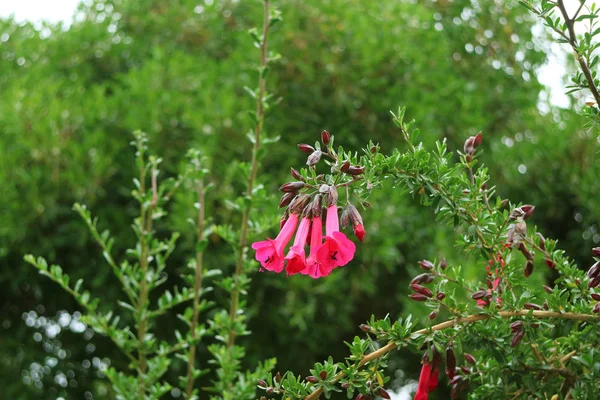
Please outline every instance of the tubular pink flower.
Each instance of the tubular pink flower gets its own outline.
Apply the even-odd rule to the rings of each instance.
[[[290,248],[285,258],[288,262],[286,269],[287,275],[292,275],[302,271],[306,268],[305,247],[310,227],[311,222],[309,218],[304,217],[300,223],[295,238],[294,243]]]
[[[275,240],[267,238],[267,240],[253,243],[252,247],[256,252],[255,257],[265,269],[279,273],[284,269],[284,256],[283,252],[285,247],[291,239],[292,236],[297,226],[299,218],[297,214],[291,214]]]
[[[310,249],[310,253],[306,263],[306,269],[300,272],[305,275],[308,275],[315,279],[329,275],[332,269],[325,267],[317,255],[317,251],[322,244],[322,239],[323,235],[322,228],[322,221],[320,217],[315,217],[312,221]]]
[[[334,204],[327,208],[326,227],[326,231],[325,242],[321,245],[317,251],[317,258],[322,264],[322,266],[328,270],[345,265],[353,258],[356,248],[355,244],[347,238],[345,234],[339,232],[339,222],[337,210],[337,206]]]

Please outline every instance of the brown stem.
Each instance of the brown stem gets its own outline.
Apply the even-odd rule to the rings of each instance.
[[[195,275],[193,309],[193,313],[190,328],[192,345],[189,352],[187,368],[187,375],[186,398],[191,398],[194,384],[194,374],[196,350],[197,329],[198,325],[200,293],[202,287],[203,271],[203,255],[204,251],[196,251]],[[196,233],[198,246],[204,239],[205,202],[204,182],[201,178],[197,182],[198,207],[197,220],[196,225],[197,229]]]
[[[251,197],[255,182],[258,168],[258,152],[260,148],[260,142],[264,120],[264,98],[266,87],[266,81],[263,72],[267,65],[267,44],[269,25],[269,16],[270,0],[264,1],[264,18],[262,39],[260,45],[261,56],[260,61],[261,68],[259,74],[259,90],[256,99],[256,114],[258,121],[255,128],[254,143],[252,151],[251,168],[247,186],[247,197]],[[238,254],[234,276],[234,285],[231,295],[231,300],[229,318],[231,326],[227,345],[229,349],[234,346],[236,334],[234,325],[239,303],[239,277],[242,275],[245,256],[245,250],[247,245],[248,225],[251,207],[251,202],[244,212],[242,216]]]
[[[593,75],[585,59],[584,55],[580,53],[580,52],[574,27],[575,17],[571,18],[569,17],[563,0],[558,0],[557,3],[559,9],[564,19],[568,32],[568,36],[567,40],[576,54],[577,61],[584,75],[585,75],[588,87],[592,94],[598,106],[600,106],[600,93],[594,83]],[[576,15],[580,12],[578,11]]]
[[[532,316],[539,319],[546,318],[555,318],[579,321],[600,320],[600,316],[587,314],[569,313],[571,312],[563,313],[550,311],[536,310],[524,310],[514,311],[499,311],[497,315],[502,318],[508,318],[522,316]],[[495,316],[490,314],[476,314],[465,317],[449,320],[429,328],[425,328],[412,333],[412,336],[427,334],[433,331],[438,331],[450,328],[460,324],[468,324],[489,319]],[[380,358],[397,347],[396,343],[391,342],[375,351],[363,357],[353,368],[358,368],[373,360]],[[323,390],[320,386],[303,400],[317,400],[323,392]],[[345,373],[339,372],[332,381],[335,383],[345,376]]]

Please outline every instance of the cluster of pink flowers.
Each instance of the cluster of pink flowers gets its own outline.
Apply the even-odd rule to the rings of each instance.
[[[322,205],[322,197],[318,193],[309,205],[306,197],[299,196],[289,205],[289,217],[284,221],[280,232],[276,238],[253,243],[252,247],[256,252],[255,256],[264,269],[279,273],[285,268],[287,275],[300,274],[308,275],[315,279],[329,275],[334,268],[346,265],[354,256],[356,245],[340,231],[337,204],[337,195],[335,187],[331,186],[327,202],[325,228],[325,236],[323,236]],[[353,223],[354,229],[358,238],[362,241],[365,232],[361,220]],[[285,249],[292,237],[296,231],[294,242],[284,256]],[[308,242],[310,250],[307,258],[305,248]]]

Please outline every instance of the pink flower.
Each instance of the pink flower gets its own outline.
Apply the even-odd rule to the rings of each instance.
[[[439,353],[435,353],[433,361],[430,361],[426,355],[424,358],[416,393],[413,400],[428,400],[429,393],[435,390],[439,382],[439,366],[441,359]]]
[[[337,267],[346,265],[353,257],[356,249],[355,244],[347,238],[345,234],[339,232],[339,222],[336,203],[332,203],[327,209],[325,242],[317,249],[317,258],[326,270],[330,270]]]
[[[285,247],[291,239],[299,220],[298,215],[292,213],[275,240],[267,238],[267,240],[253,243],[252,248],[257,251],[255,257],[265,269],[280,273],[284,267],[284,256],[283,252]]]
[[[330,274],[332,269],[325,267],[317,255],[317,250],[322,246],[322,221],[320,217],[315,217],[312,221],[310,248],[310,253],[306,263],[306,269],[300,272],[305,275],[308,275],[316,279]]]
[[[285,258],[288,262],[286,269],[287,274],[290,275],[303,271],[306,267],[305,246],[311,223],[310,219],[304,216],[299,226],[295,238],[294,243],[289,250]]]

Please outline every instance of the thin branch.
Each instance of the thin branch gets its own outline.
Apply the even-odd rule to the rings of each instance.
[[[251,166],[247,187],[247,197],[251,197],[255,183],[258,167],[258,150],[259,152],[264,120],[264,100],[266,88],[266,83],[264,72],[268,62],[267,55],[267,43],[269,27],[269,19],[270,0],[264,1],[264,18],[262,35],[262,39],[260,45],[260,53],[259,89],[256,98],[256,117],[259,118],[255,128],[254,137],[254,143],[252,151]],[[237,261],[234,276],[234,286],[231,295],[231,301],[229,317],[231,325],[227,345],[229,349],[234,346],[236,334],[234,325],[239,303],[239,279],[242,274],[245,257],[245,251],[247,244],[248,228],[251,206],[251,202],[242,215],[241,229]]]
[[[461,324],[468,324],[489,319],[498,316],[502,318],[509,318],[523,316],[532,316],[539,319],[550,318],[555,318],[581,321],[600,320],[600,316],[596,315],[572,313],[568,312],[564,313],[550,311],[536,310],[524,310],[515,311],[499,311],[498,314],[480,314],[470,315],[466,317],[449,320],[429,328],[425,328],[412,333],[411,336],[417,336],[454,327]],[[363,357],[354,367],[358,368],[369,362],[382,357],[397,347],[396,343],[391,342],[375,351]],[[323,392],[323,390],[320,386],[303,400],[317,400]],[[334,377],[332,384],[335,383],[345,376],[345,373],[341,372]]]

